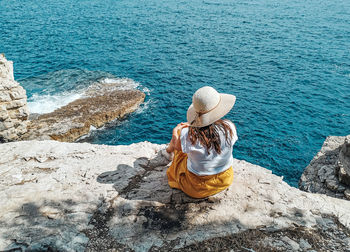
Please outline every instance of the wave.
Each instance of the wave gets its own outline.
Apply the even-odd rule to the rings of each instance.
[[[136,114],[140,114],[145,112],[154,102],[152,99],[150,99],[141,104],[138,108],[134,113]]]
[[[127,78],[104,78],[97,81],[88,87],[84,90],[84,95],[87,96],[93,96],[97,94],[95,93],[99,93],[107,91],[109,92],[117,90],[131,90],[136,89],[140,87],[140,84],[131,79]]]
[[[141,86],[140,83],[128,78],[121,78],[115,77],[108,73],[89,71],[76,70],[62,70],[44,75],[39,77],[21,81],[25,86],[36,87],[31,91],[29,87],[28,94],[28,106],[30,113],[35,113],[40,114],[52,112],[57,109],[68,104],[73,101],[82,98],[92,96],[105,91],[122,90],[128,90],[139,89],[149,95],[150,95],[150,90],[146,87]],[[144,108],[148,106],[143,106]]]
[[[113,85],[119,90],[120,90],[139,89],[148,95],[150,95],[150,89],[149,89],[146,87],[140,85],[140,83],[134,81],[134,80],[127,78],[105,78],[100,81],[102,84]]]
[[[28,108],[30,112],[30,113],[34,113],[41,114],[53,112],[53,111],[70,103],[71,102],[80,98],[84,95],[80,93],[70,93],[66,92],[68,93],[64,93],[53,95],[48,94],[46,95],[33,94],[28,100]]]

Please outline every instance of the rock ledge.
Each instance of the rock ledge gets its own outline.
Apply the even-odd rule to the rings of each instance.
[[[333,136],[327,137],[321,149],[305,169],[299,181],[299,188],[302,190],[315,193],[321,193],[330,196],[350,200],[350,135],[346,136],[347,137]]]
[[[235,248],[239,251],[256,250],[292,251],[309,249],[345,251],[350,247],[349,231],[350,225],[350,201],[304,192],[289,186],[283,180],[266,169],[241,160],[234,159],[235,179],[229,189],[209,198],[200,200],[191,199],[178,190],[172,189],[167,185],[166,167],[149,168],[149,162],[163,146],[146,142],[124,146],[102,146],[83,143],[62,143],[54,141],[24,141],[2,144],[0,151],[0,241],[0,250],[21,249],[31,250],[92,251],[120,250],[127,251],[158,251],[181,250],[190,251],[196,248]]]

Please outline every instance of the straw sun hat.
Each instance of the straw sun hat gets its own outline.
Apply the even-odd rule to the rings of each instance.
[[[197,127],[204,127],[210,125],[224,116],[231,110],[237,98],[234,95],[219,93],[213,88],[208,86],[204,86],[196,91],[193,96],[191,104],[187,111],[187,120],[190,124],[190,126]]]

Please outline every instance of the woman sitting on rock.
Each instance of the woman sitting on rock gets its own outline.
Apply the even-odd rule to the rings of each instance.
[[[173,130],[172,139],[166,150],[162,150],[162,155],[171,161],[172,158],[172,163],[167,171],[168,181],[170,187],[179,189],[191,197],[196,198],[203,198],[217,193],[227,188],[233,182],[233,171],[232,167],[233,159],[232,153],[233,145],[238,139],[235,126],[231,121],[220,119],[224,116],[231,110],[236,100],[235,96],[228,94],[221,94],[211,87],[206,86],[197,90],[193,96],[193,102],[187,112],[187,123],[179,123]]]

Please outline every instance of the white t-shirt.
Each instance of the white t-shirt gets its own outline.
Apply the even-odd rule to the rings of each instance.
[[[208,155],[207,149],[199,143],[199,140],[194,146],[189,139],[188,132],[189,128],[182,128],[180,136],[182,151],[188,155],[187,164],[187,169],[191,172],[200,176],[217,174],[224,171],[228,169],[232,166],[233,160],[232,152],[234,143],[238,140],[236,129],[234,125],[231,121],[225,120],[230,126],[233,132],[232,136],[231,145],[227,144],[224,133],[220,130],[218,131],[220,136],[221,144],[221,154],[218,154],[214,149],[210,149],[210,154]]]

